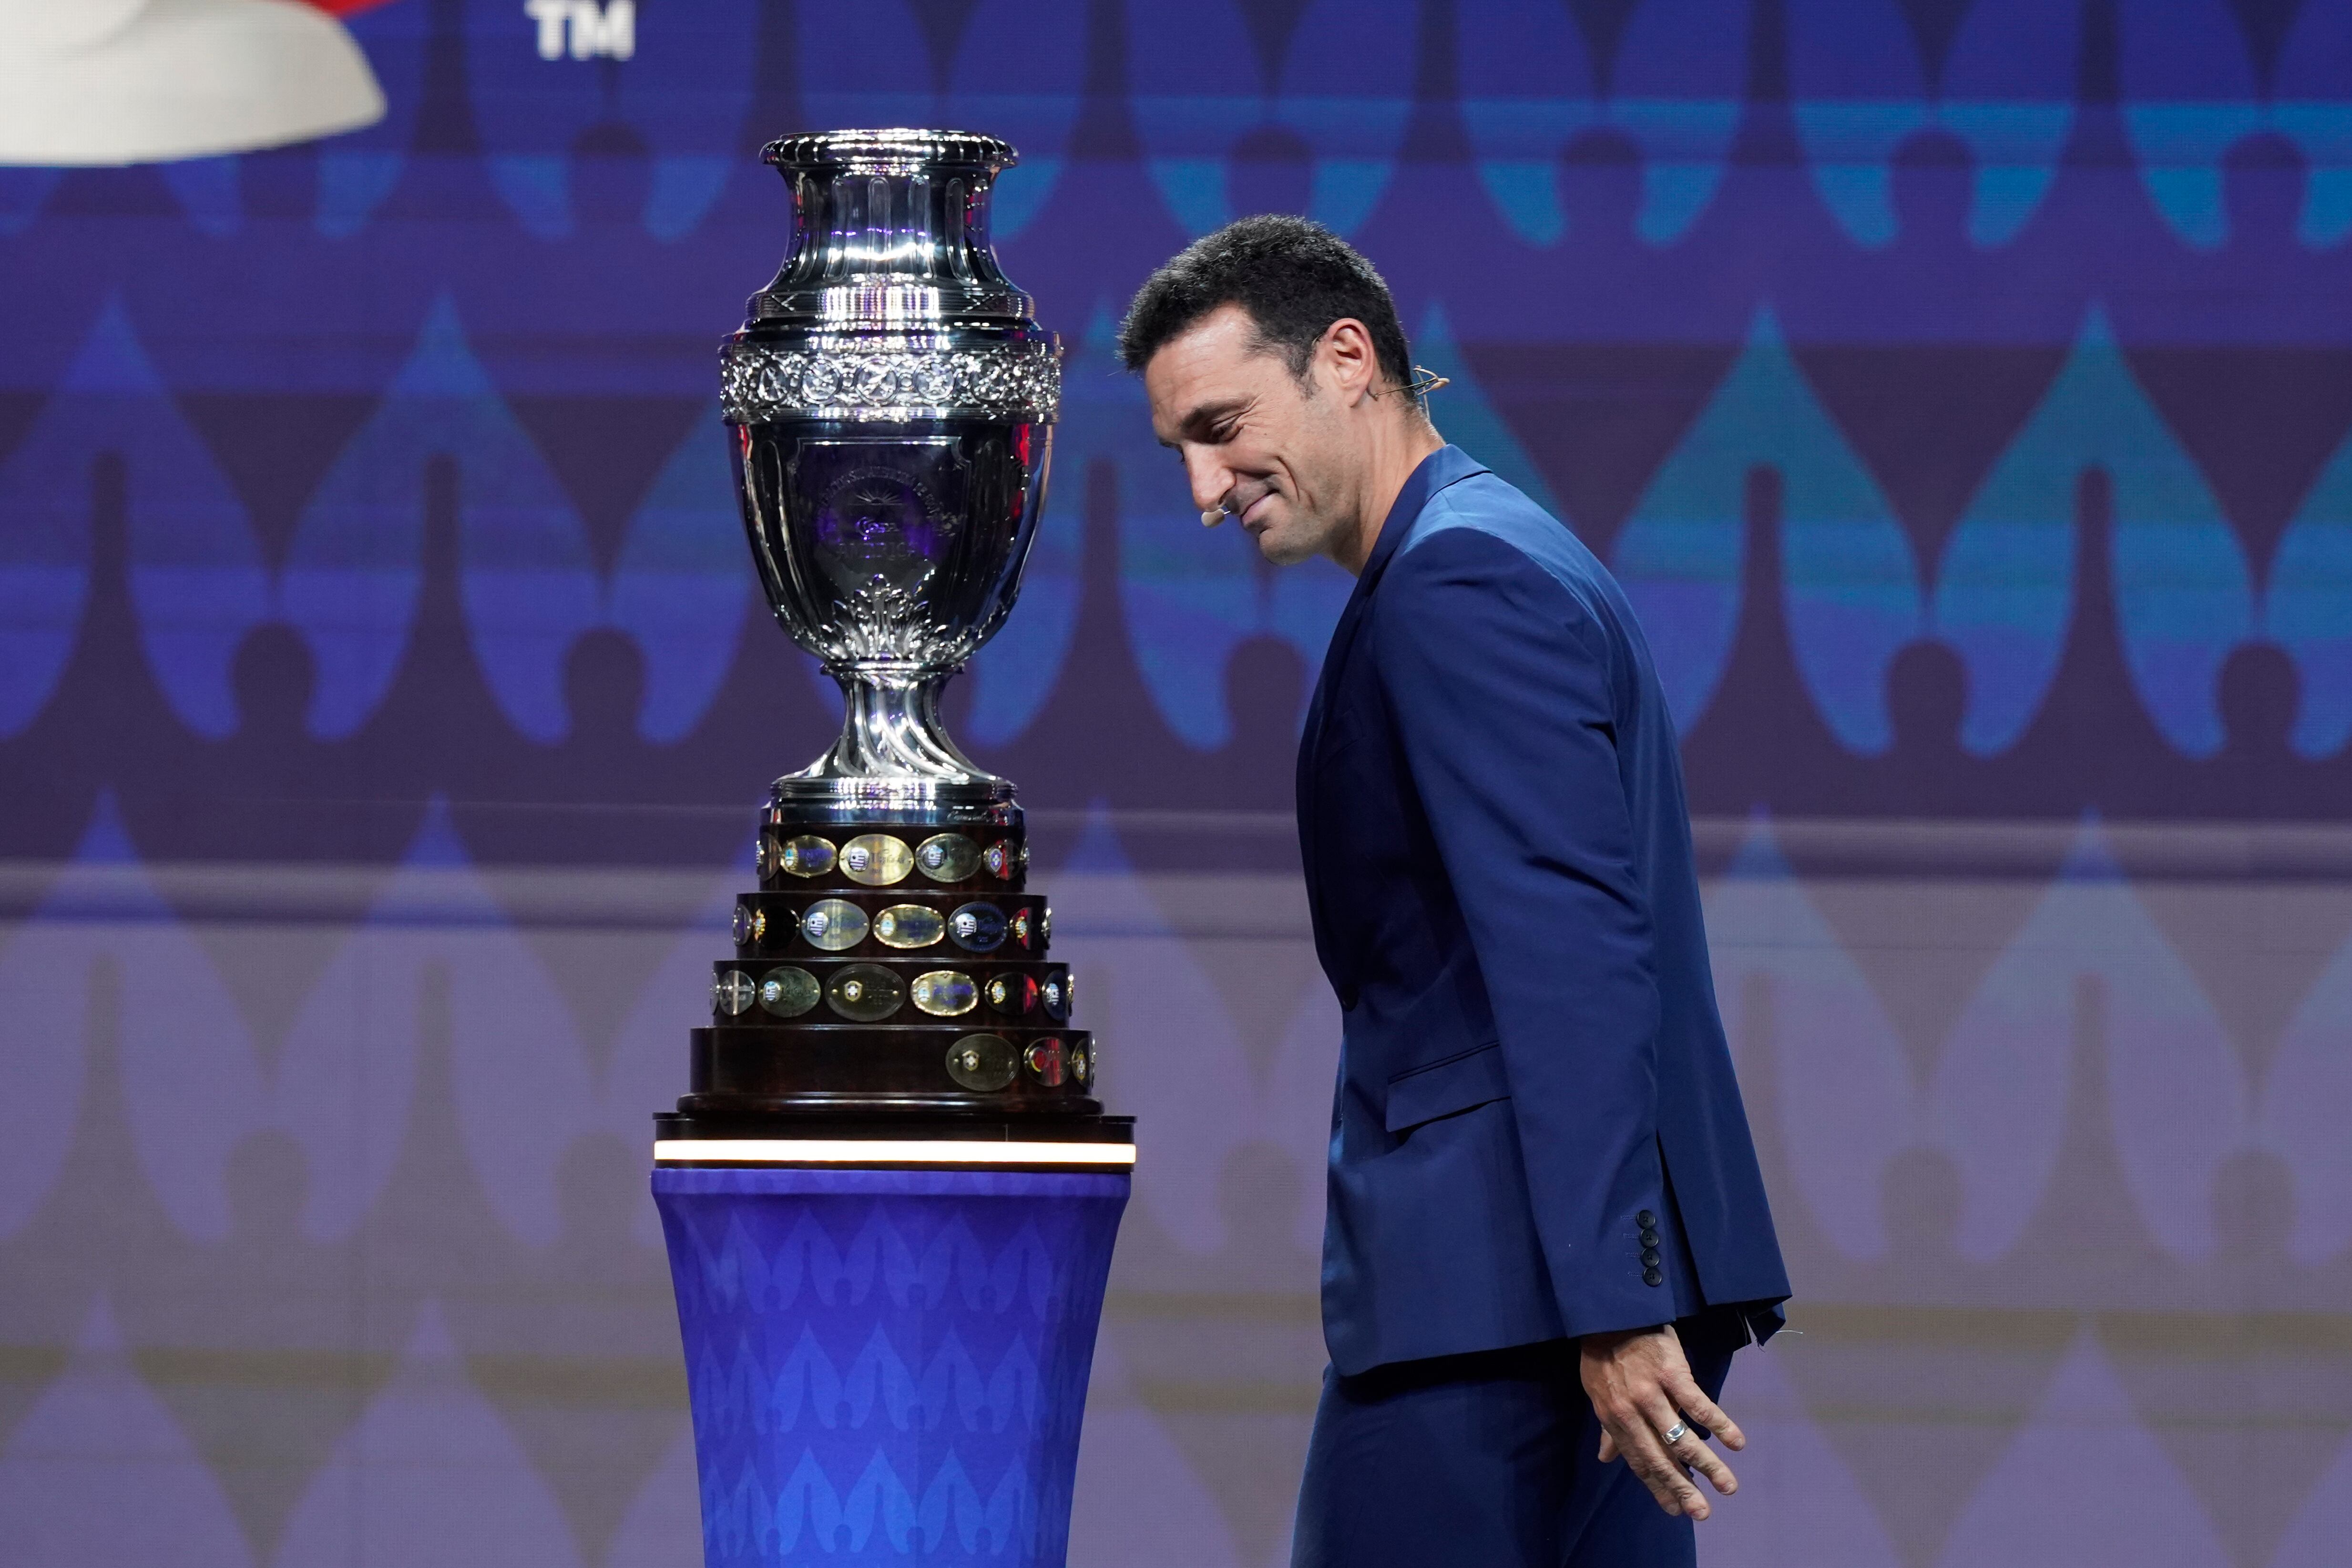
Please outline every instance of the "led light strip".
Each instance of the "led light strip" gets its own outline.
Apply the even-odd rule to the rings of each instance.
[[[653,1152],[656,1163],[733,1163],[980,1165],[1043,1164],[1126,1168],[1134,1165],[1138,1151],[1133,1143],[1111,1142],[824,1139],[751,1140],[657,1140]]]

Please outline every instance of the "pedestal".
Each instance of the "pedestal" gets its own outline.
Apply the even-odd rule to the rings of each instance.
[[[1131,1144],[912,1142],[803,1140],[659,1144],[652,1185],[667,1241],[688,1368],[708,1568],[763,1568],[875,1561],[1063,1568],[1087,1384],[1117,1226],[1130,1190]]]

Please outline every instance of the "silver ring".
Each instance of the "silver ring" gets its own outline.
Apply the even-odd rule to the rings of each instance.
[[[1685,1423],[1678,1421],[1661,1435],[1663,1443],[1669,1447],[1676,1444],[1687,1434],[1688,1428]]]

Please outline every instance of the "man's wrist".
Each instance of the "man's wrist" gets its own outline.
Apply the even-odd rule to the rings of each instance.
[[[1591,1331],[1580,1336],[1580,1345],[1587,1351],[1604,1352],[1636,1337],[1661,1332],[1672,1325],[1665,1323],[1657,1323],[1620,1329]]]

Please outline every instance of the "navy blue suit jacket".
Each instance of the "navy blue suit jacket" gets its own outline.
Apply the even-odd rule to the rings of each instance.
[[[1712,988],[1675,734],[1646,646],[1621,589],[1570,531],[1450,445],[1423,460],[1397,498],[1334,634],[1301,742],[1297,811],[1318,956],[1345,1014],[1322,1279],[1326,1339],[1338,1371],[1634,1327],[1732,1307],[1769,1326],[1789,1289]]]

